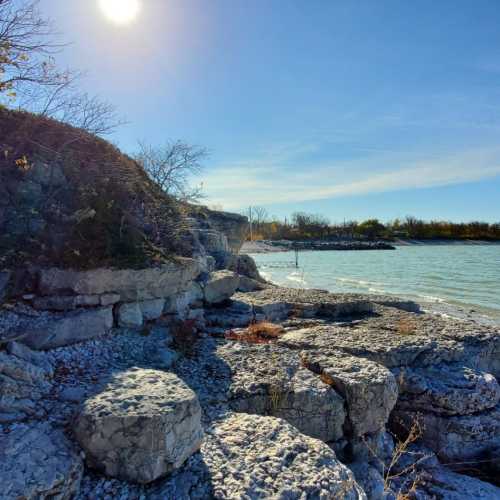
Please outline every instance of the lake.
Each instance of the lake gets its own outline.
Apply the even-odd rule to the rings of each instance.
[[[295,268],[295,252],[252,254],[264,278],[283,286],[306,288],[320,288],[335,292],[390,294],[409,298],[422,302],[432,302],[445,305],[460,306],[495,319],[500,319],[500,245],[428,245],[398,246],[395,251],[304,251],[299,253],[299,269]]]

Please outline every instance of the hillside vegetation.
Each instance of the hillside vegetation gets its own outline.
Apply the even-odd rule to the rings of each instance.
[[[179,237],[184,228],[184,209],[178,202],[161,191],[138,164],[107,141],[81,130],[48,118],[0,107],[0,267],[12,266],[19,262],[45,264],[56,263],[62,266],[89,267],[109,263],[116,265],[138,265],[164,259],[170,252],[183,253]]]

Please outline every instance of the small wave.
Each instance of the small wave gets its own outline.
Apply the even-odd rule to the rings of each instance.
[[[417,296],[427,301],[439,303],[446,303],[446,302],[443,298],[430,295],[421,294],[417,294]]]
[[[350,278],[339,277],[335,277],[336,280],[345,283],[355,284],[359,285],[368,286],[373,283],[368,281],[352,279]]]
[[[295,282],[306,285],[307,283],[303,275],[295,272],[293,273],[292,273],[286,277],[287,280]]]

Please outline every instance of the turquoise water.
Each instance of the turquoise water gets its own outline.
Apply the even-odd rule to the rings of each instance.
[[[466,307],[495,318],[500,318],[500,245],[418,245],[416,246],[400,246],[394,251],[305,251],[299,253],[299,268],[295,269],[295,257],[293,252],[258,254],[252,255],[264,277],[283,286],[327,289],[333,292],[376,293],[392,294],[427,302],[434,302]]]

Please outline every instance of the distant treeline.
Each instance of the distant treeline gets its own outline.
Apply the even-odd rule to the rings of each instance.
[[[285,239],[292,240],[325,239],[381,239],[394,240],[399,238],[404,239],[421,239],[425,240],[438,239],[463,240],[471,239],[478,240],[500,240],[500,222],[492,224],[478,221],[465,223],[457,223],[446,221],[423,221],[411,216],[383,223],[376,219],[370,219],[362,222],[348,221],[341,223],[332,223],[325,217],[321,215],[298,212],[293,214],[290,220],[286,219],[282,220],[275,217],[270,217],[265,209],[258,207],[253,207],[245,213],[251,221],[251,237],[254,241],[258,239],[275,240]]]

